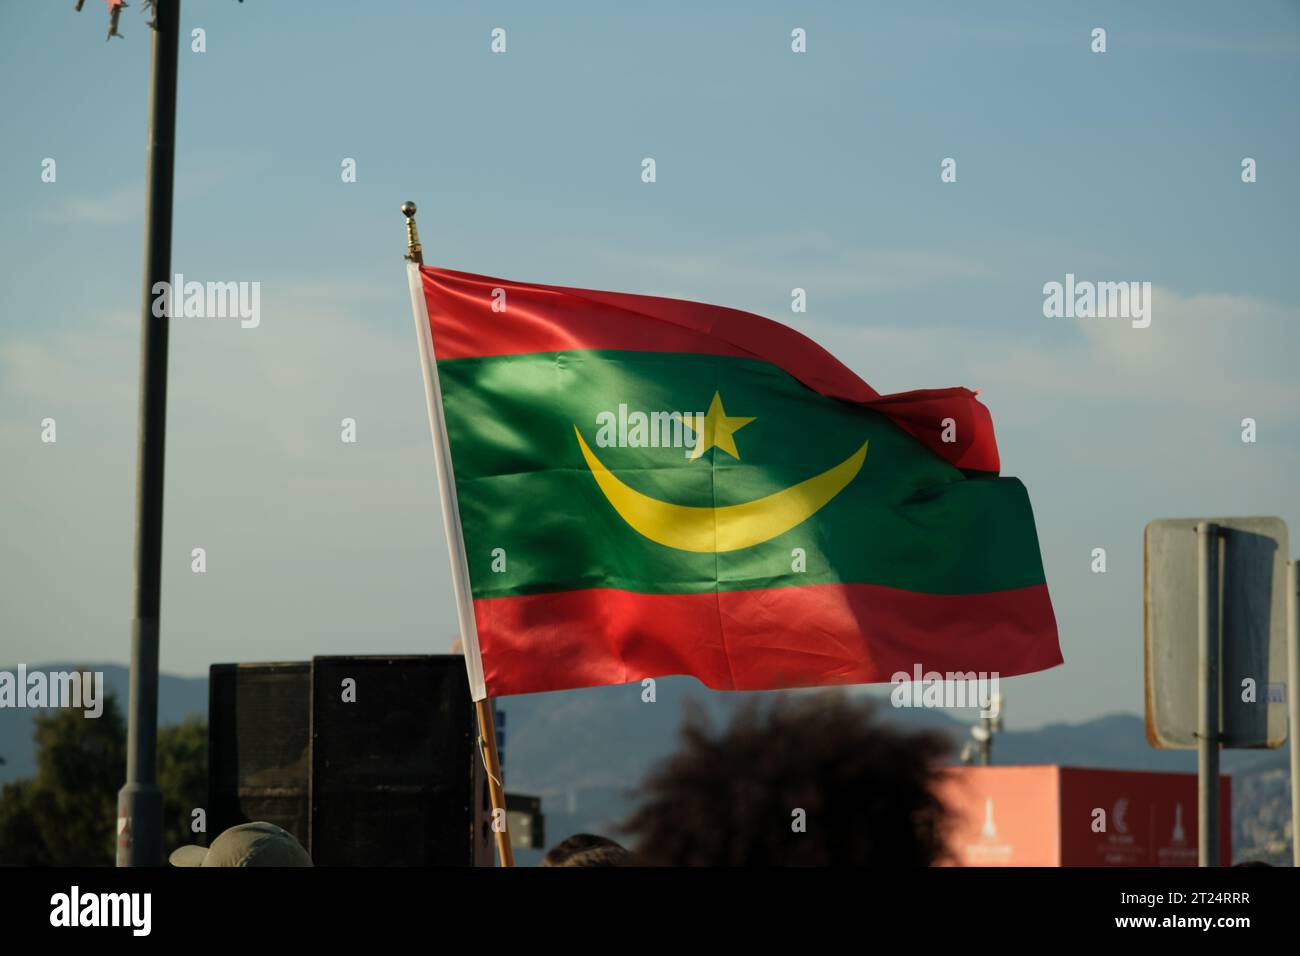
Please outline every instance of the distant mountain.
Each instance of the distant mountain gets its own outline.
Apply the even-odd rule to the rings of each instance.
[[[725,720],[750,698],[764,695],[714,693],[689,678],[659,678],[654,703],[643,702],[640,684],[504,698],[497,707],[505,712],[503,761],[508,790],[542,796],[548,845],[576,832],[589,831],[614,835],[617,822],[627,815],[636,784],[653,764],[673,751],[684,714],[692,706],[714,721]],[[1132,714],[1114,714],[1077,724],[1055,723],[1036,729],[998,733],[993,753],[996,764],[1057,764],[1097,768],[1195,772],[1195,752],[1155,750],[1146,743],[1142,718]],[[1289,789],[1287,751],[1229,751],[1224,754],[1223,771],[1233,775],[1234,857],[1289,862]],[[34,772],[30,711],[0,709],[0,783]],[[162,675],[160,685],[160,723],[176,723],[188,714],[207,716],[207,679]],[[960,720],[941,710],[894,710],[881,700],[885,718],[913,727],[926,726],[951,736],[956,754],[967,738],[973,710]],[[129,671],[120,665],[82,665],[82,669],[103,670],[106,685],[126,707]],[[29,670],[71,670],[72,664],[29,665]],[[539,852],[520,853],[521,863],[537,863]]]

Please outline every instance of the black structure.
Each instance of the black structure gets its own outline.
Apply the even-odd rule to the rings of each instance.
[[[509,830],[514,848],[546,849],[546,841],[541,798],[533,795],[506,793],[506,800]]]
[[[208,831],[212,837],[236,824],[260,820],[277,824],[293,834],[309,850],[309,831],[311,663],[226,664],[212,665],[209,680],[209,778]]]
[[[312,661],[311,848],[316,865],[473,865],[476,822],[475,780],[480,763],[476,750],[477,731],[463,657],[450,655],[393,658],[317,657]]]
[[[486,779],[476,745],[477,729],[462,656],[318,657],[308,664],[213,665],[210,674],[209,834],[238,823],[259,818],[283,826],[299,838],[318,866],[492,865],[493,849]]]

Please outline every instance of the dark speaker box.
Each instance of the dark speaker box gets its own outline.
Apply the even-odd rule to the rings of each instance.
[[[210,720],[209,835],[214,836],[235,823],[262,819],[283,826],[300,840],[318,866],[493,865],[493,847],[486,776],[477,746],[477,723],[461,655],[390,657],[318,657],[310,664],[213,665],[210,674]]]
[[[311,725],[311,848],[316,865],[472,865],[482,861],[480,779],[476,720],[462,656],[320,657],[313,659]]]
[[[309,838],[311,664],[305,663],[270,663],[266,664],[217,664],[209,669],[209,796],[207,814],[208,834],[211,839],[233,825],[260,820],[277,824],[295,835],[306,848]]]

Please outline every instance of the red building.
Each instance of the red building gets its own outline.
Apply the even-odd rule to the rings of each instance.
[[[959,819],[951,843],[960,866],[1196,866],[1198,855],[1197,778],[1196,774],[1101,770],[1050,766],[955,767],[941,794]],[[1221,863],[1231,861],[1231,778],[1221,776]]]

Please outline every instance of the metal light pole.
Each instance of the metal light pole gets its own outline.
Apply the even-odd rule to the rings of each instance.
[[[961,755],[962,764],[976,763],[980,766],[992,766],[992,748],[994,735],[1003,729],[1002,715],[1003,701],[1000,694],[995,694],[989,703],[989,710],[987,714],[982,712],[978,720],[970,729],[972,740],[966,743]]]
[[[154,315],[155,283],[171,283],[170,264],[180,0],[157,0],[152,41],[152,66],[148,124],[145,256],[142,320],[134,596],[126,782],[118,793],[117,866],[156,866],[162,863],[162,796],[156,782],[157,709],[165,433],[169,315]]]

